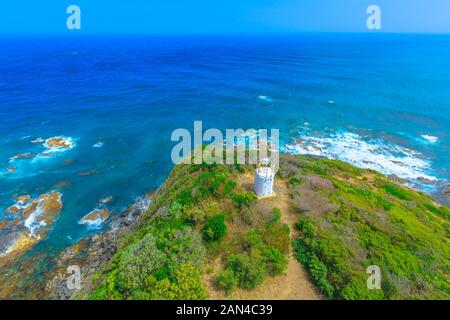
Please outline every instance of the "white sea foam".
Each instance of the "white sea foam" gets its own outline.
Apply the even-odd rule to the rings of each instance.
[[[29,217],[25,220],[24,225],[29,231],[30,235],[36,238],[39,238],[35,231],[38,230],[46,225],[44,221],[36,222],[37,218],[43,213],[42,208],[42,202],[40,202],[36,209],[32,213]]]
[[[12,251],[18,239],[16,238],[17,239],[12,239],[5,247],[3,251],[0,251],[0,258],[9,255]]]
[[[427,141],[429,143],[434,144],[438,141],[438,137],[429,135],[421,135],[421,137]]]
[[[110,214],[111,213],[107,210],[101,207],[98,207],[93,210],[80,219],[79,224],[85,225],[89,228],[100,228],[103,223],[107,220]]]
[[[95,148],[100,148],[104,146],[104,143],[100,141],[96,143],[92,146]]]
[[[103,224],[104,220],[99,218],[91,220],[86,221],[88,220],[81,222],[80,220],[79,224],[82,224],[94,229],[99,228]]]
[[[40,144],[45,142],[45,140],[41,138],[37,138],[33,140],[32,139],[31,143]]]
[[[272,102],[272,99],[270,97],[263,95],[259,95],[258,98],[259,99],[263,101],[270,102]]]
[[[55,137],[49,138],[45,140],[39,138],[39,139],[34,140],[37,144],[38,140],[46,149],[42,152],[36,155],[32,160],[32,162],[46,160],[53,157],[54,155],[63,153],[76,147],[77,145],[74,139],[70,137],[57,136]],[[52,140],[53,142],[59,139],[62,145],[52,145]]]
[[[13,163],[17,160],[30,159],[34,158],[35,156],[34,154],[26,153],[22,153],[24,154],[20,154],[10,157],[9,159],[9,163]]]
[[[387,175],[396,175],[402,178],[416,181],[421,178],[437,182],[437,178],[429,174],[431,163],[422,157],[420,153],[388,142],[382,139],[365,140],[360,136],[356,134],[348,132],[338,132],[325,137],[321,136],[303,136],[295,143],[286,145],[281,149],[286,152],[296,154],[307,154],[342,160],[358,167],[372,169]]]
[[[34,139],[30,142],[37,144],[42,144],[45,149],[43,152],[36,154],[32,154],[27,152],[15,155],[9,158],[9,163],[12,164],[14,163],[14,167],[9,168],[6,170],[10,172],[1,171],[0,176],[4,176],[8,173],[19,171],[23,174],[17,174],[11,175],[8,177],[15,179],[21,178],[24,173],[26,176],[35,175],[29,169],[27,173],[23,172],[26,167],[24,169],[23,165],[27,165],[29,163],[34,163],[41,160],[46,160],[52,157],[56,154],[60,154],[65,151],[70,150],[76,147],[76,143],[72,137],[66,137],[56,136],[45,140],[41,138]],[[15,164],[20,159],[21,165],[20,166]],[[21,162],[26,162],[24,164]]]
[[[34,200],[32,199],[27,202],[23,204],[21,208],[26,208],[28,203],[35,201],[38,201],[38,205],[37,205],[35,210],[31,213],[29,217],[25,220],[24,225],[29,231],[30,235],[36,238],[37,239],[39,239],[39,235],[36,234],[36,231],[41,229],[42,228],[47,226],[46,222],[42,219],[38,219],[42,214],[46,214],[46,212],[43,207],[44,207],[45,201],[41,196],[38,200]],[[61,202],[62,197],[62,193],[57,193],[58,198],[57,201]],[[16,206],[19,206],[18,203],[17,201]]]
[[[143,212],[149,209],[152,199],[148,197],[143,197],[145,198],[137,198],[133,206],[134,208]]]
[[[113,196],[108,196],[104,198],[103,198],[98,201],[99,204],[103,204],[103,205],[108,203],[112,201],[113,201]]]

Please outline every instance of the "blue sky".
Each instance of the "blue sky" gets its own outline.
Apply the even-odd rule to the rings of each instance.
[[[366,9],[371,4],[378,4],[382,10],[382,26],[384,32],[450,33],[450,0],[156,0],[4,0],[0,5],[0,34],[40,34],[73,32],[66,29],[66,8],[73,4],[79,5],[82,11],[82,30],[74,32],[85,33],[234,33],[302,32],[306,31],[323,32],[360,32],[368,31],[366,27]]]

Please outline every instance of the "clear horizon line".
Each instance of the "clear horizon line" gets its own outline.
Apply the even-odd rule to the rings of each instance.
[[[0,36],[66,36],[64,35],[73,36],[146,36],[144,35],[153,36],[210,36],[233,35],[233,36],[240,35],[258,35],[262,36],[267,35],[278,35],[323,34],[364,34],[371,35],[369,34],[412,35],[450,35],[450,32],[401,31],[385,31],[381,30],[373,31],[314,31],[310,30],[300,31],[271,31],[243,32],[238,31],[222,32],[138,32],[85,32],[76,30],[72,31],[67,30],[62,32],[7,32],[4,33],[0,31]]]

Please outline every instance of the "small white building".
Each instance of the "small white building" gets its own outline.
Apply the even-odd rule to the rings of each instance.
[[[275,170],[270,165],[270,159],[263,159],[258,165],[255,173],[254,190],[258,197],[265,197],[273,195],[273,187],[275,175]]]

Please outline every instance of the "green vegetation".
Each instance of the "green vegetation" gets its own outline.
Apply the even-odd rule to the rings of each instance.
[[[282,274],[287,267],[288,261],[288,260],[277,248],[270,246],[268,246],[264,249],[263,254],[265,259],[265,263],[267,267],[267,271],[270,275],[274,276]]]
[[[148,211],[130,234],[122,236],[120,247],[110,262],[96,275],[91,299],[204,299],[208,297],[204,285],[211,279],[217,288],[229,294],[238,288],[248,290],[261,285],[266,277],[281,275],[287,269],[289,249],[294,246],[296,259],[308,270],[312,280],[326,297],[334,299],[450,299],[449,209],[436,203],[429,196],[398,185],[386,177],[373,171],[360,169],[339,161],[296,156],[281,155],[279,178],[284,179],[290,192],[292,205],[298,214],[298,236],[292,243],[289,227],[281,223],[282,212],[267,202],[256,201],[254,193],[244,188],[241,179],[251,168],[247,166],[197,165],[177,165],[157,194]],[[380,266],[382,274],[381,290],[368,290],[366,284],[368,276],[367,268],[372,265]]]
[[[254,288],[262,283],[265,275],[266,271],[263,258],[256,252],[252,254],[243,253],[232,255],[228,257],[227,270],[231,270],[237,279],[240,287],[246,289],[250,289]]]
[[[215,279],[215,283],[217,287],[227,292],[228,293],[230,293],[237,287],[238,283],[238,279],[233,270],[229,269],[226,269],[218,274]]]
[[[299,212],[299,220],[296,226],[302,235],[293,242],[297,259],[306,267],[315,283],[327,297],[335,299],[450,299],[449,269],[450,263],[449,244],[449,209],[434,202],[429,196],[398,185],[386,177],[373,171],[355,168],[343,162],[325,159],[315,159],[304,157],[284,156],[281,162],[281,175],[288,180],[294,203]],[[368,290],[366,284],[368,276],[366,268],[371,265],[378,265],[382,273],[381,290]]]
[[[225,220],[225,216],[226,215],[222,214],[221,215],[217,215],[210,218],[205,222],[203,229],[203,237],[205,241],[210,242],[219,240],[225,236],[226,230]]]
[[[229,293],[238,288],[251,289],[261,284],[266,276],[282,274],[287,266],[287,255],[289,248],[289,229],[280,223],[280,210],[272,208],[257,208],[256,197],[253,192],[244,189],[238,185],[238,177],[250,168],[243,166],[194,165],[180,165],[175,167],[163,187],[159,190],[146,215],[142,217],[136,230],[131,234],[122,238],[120,248],[108,265],[96,275],[94,292],[90,295],[90,299],[207,299],[204,276],[206,269],[213,273],[210,261],[222,261],[217,272],[211,275],[217,287]]]

